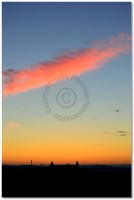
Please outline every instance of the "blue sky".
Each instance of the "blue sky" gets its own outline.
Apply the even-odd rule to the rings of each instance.
[[[4,2],[3,5],[3,67],[9,68],[12,67],[18,68],[21,67],[48,59],[50,59],[58,53],[63,49],[74,49],[86,46],[93,41],[106,39],[112,36],[116,36],[120,32],[131,33],[131,3],[87,3],[89,2],[81,3],[80,2],[74,3],[67,2],[57,3],[13,3],[8,3]]]

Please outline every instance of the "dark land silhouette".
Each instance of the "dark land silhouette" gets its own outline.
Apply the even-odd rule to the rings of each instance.
[[[2,197],[131,197],[131,165],[79,165],[78,161],[75,165],[68,164],[66,165],[55,165],[52,161],[50,165],[33,165],[32,160],[30,165],[13,166],[5,165],[2,166]]]

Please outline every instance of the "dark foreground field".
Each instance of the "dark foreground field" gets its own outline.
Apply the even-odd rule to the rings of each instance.
[[[131,167],[129,166],[85,166],[81,166],[77,169],[75,165],[61,165],[57,166],[51,166],[53,167],[47,166],[2,166],[2,196],[5,197],[131,197]]]

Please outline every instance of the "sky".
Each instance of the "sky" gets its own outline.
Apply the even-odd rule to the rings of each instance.
[[[29,2],[2,2],[2,60],[3,80],[2,125],[3,129],[2,136],[2,160],[3,164],[28,164],[32,159],[34,164],[48,164],[52,161],[55,163],[74,163],[78,160],[80,164],[88,163],[91,164],[102,164],[131,163],[131,135],[132,85],[131,40],[131,3],[127,2],[99,2],[43,2],[37,3]],[[83,104],[88,101],[88,106],[83,110]],[[87,91],[88,97],[84,97]],[[77,114],[82,109],[83,112]]]

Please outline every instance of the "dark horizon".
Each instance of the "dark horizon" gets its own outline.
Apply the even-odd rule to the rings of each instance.
[[[2,196],[5,197],[131,197],[131,165],[82,165],[78,165],[78,163],[73,165],[54,165],[52,162],[51,165],[23,165],[19,166],[11,165],[13,166],[8,165],[2,166]]]
[[[107,163],[109,164],[103,163],[98,164],[100,163],[95,163],[89,164],[91,163],[86,163],[82,164],[84,163],[79,163],[79,166],[89,165],[93,166],[91,165],[100,165],[98,166],[105,165],[105,166],[112,165],[116,165],[114,166],[123,165],[121,166],[125,165],[123,166],[128,165],[132,165],[132,163]],[[2,163],[2,166],[6,165],[11,166],[15,166],[30,165],[31,167],[31,164],[29,163],[23,163],[19,164],[15,163],[17,164],[12,164]],[[57,166],[62,165],[77,165],[74,163],[59,163],[61,164],[57,163],[55,163],[53,164]],[[47,164],[45,163],[41,163],[39,164],[32,164],[32,166],[43,165],[47,166],[51,165],[51,163]]]

